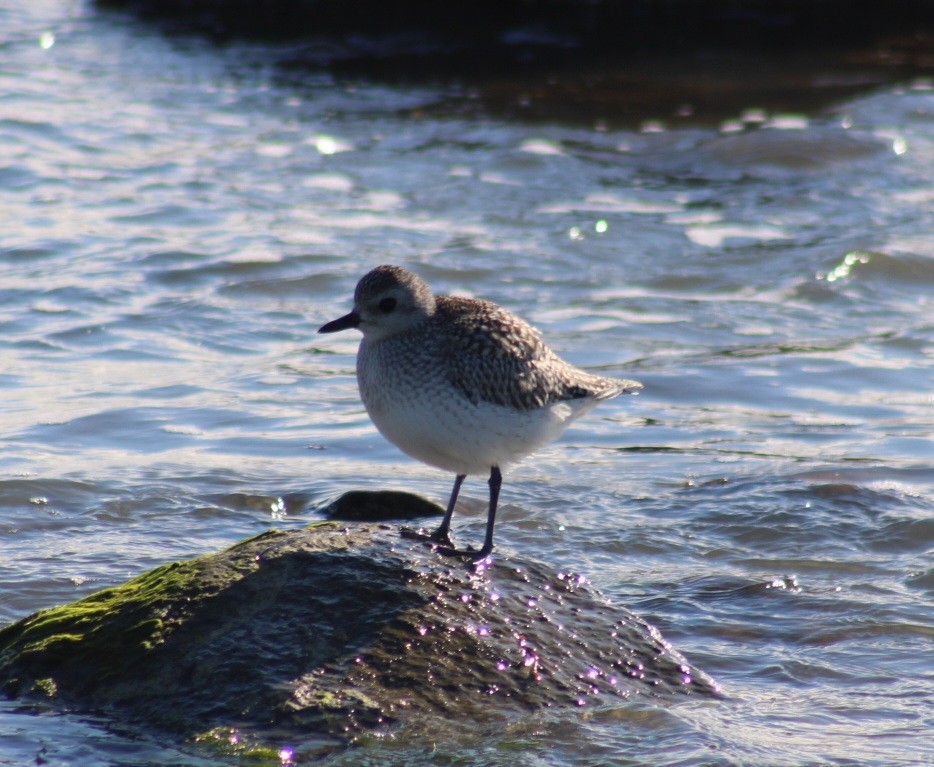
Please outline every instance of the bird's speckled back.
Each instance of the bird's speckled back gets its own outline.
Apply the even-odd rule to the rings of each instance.
[[[590,375],[573,367],[553,353],[544,343],[536,330],[518,317],[496,305],[486,301],[438,295],[436,312],[429,321],[434,324],[434,330],[443,341],[443,351],[446,356],[450,382],[475,404],[480,401],[507,406],[520,410],[532,410],[555,402],[591,397],[599,401],[639,386],[635,383]]]

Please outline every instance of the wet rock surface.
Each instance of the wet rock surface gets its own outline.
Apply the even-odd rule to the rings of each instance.
[[[625,609],[608,603],[583,577],[503,556],[481,572],[460,561],[442,558],[422,542],[400,538],[396,525],[325,522],[299,530],[271,531],[219,553],[170,564],[66,606],[44,610],[0,630],[0,684],[8,696],[52,697],[70,706],[97,710],[189,737],[231,726],[264,742],[298,737],[342,744],[420,717],[441,716],[478,724],[547,707],[581,708],[633,697],[716,696],[716,684],[668,645],[655,629]]]

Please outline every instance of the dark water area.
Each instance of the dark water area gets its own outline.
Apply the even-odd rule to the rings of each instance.
[[[324,71],[346,84],[360,81],[404,87],[430,85],[447,95],[424,109],[434,116],[479,116],[630,129],[647,121],[713,125],[734,117],[752,104],[763,110],[816,112],[838,101],[886,84],[904,82],[934,71],[934,4],[929,0],[903,0],[895,4],[874,0],[771,0],[684,2],[677,0],[518,2],[429,2],[409,0],[344,3],[339,0],[226,0],[99,0],[98,6],[132,20],[142,18],[175,37],[192,37],[200,44],[252,40],[278,43],[266,51],[266,61],[301,81],[310,71]]]
[[[659,66],[649,57],[627,69],[582,68],[457,78],[375,77],[308,64],[308,43],[202,40],[78,2],[45,0],[0,10],[0,623],[88,594],[164,562],[217,550],[270,527],[296,527],[321,518],[319,510],[347,489],[399,489],[444,501],[452,479],[402,456],[374,431],[359,401],[353,374],[356,338],[316,336],[317,326],[347,311],[356,279],[376,263],[395,262],[420,273],[436,290],[496,300],[531,321],[562,356],[589,370],[643,381],[642,395],[606,404],[505,478],[496,544],[512,554],[582,573],[604,594],[648,620],[723,687],[724,701],[596,706],[520,717],[494,728],[433,721],[325,760],[327,764],[926,765],[934,760],[929,734],[934,723],[934,441],[934,81],[920,45],[871,45],[843,71],[791,50],[758,60],[749,53],[690,55],[693,66]],[[220,765],[235,757],[118,728],[106,720],[8,701],[0,704],[0,764]],[[459,540],[478,540],[485,521],[485,483],[469,477],[455,521]],[[878,53],[910,50],[897,67]]]

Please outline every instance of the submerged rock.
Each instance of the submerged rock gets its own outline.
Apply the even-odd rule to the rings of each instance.
[[[66,606],[43,610],[0,630],[0,684],[7,695],[52,697],[75,707],[99,710],[189,737],[231,727],[261,743],[277,743],[285,738],[341,744],[424,716],[478,723],[546,707],[582,707],[634,696],[716,695],[716,684],[704,673],[691,667],[652,627],[625,609],[611,605],[581,577],[502,555],[482,573],[432,552],[423,542],[401,538],[393,525],[324,522],[299,530],[267,532],[219,553],[166,565]]]

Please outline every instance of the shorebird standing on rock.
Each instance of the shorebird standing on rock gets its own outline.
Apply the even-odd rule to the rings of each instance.
[[[457,474],[442,524],[428,537],[442,554],[464,555],[476,563],[488,557],[493,547],[493,532],[503,469],[559,437],[571,423],[602,401],[643,388],[638,382],[591,375],[562,360],[546,346],[535,329],[508,311],[488,301],[433,294],[422,278],[398,266],[380,265],[365,275],[356,286],[353,311],[319,328],[321,334],[356,328],[362,332],[356,367],[359,390],[368,414],[382,435],[412,458]],[[484,542],[480,550],[455,550],[448,534],[458,494],[467,474],[489,474],[490,501]]]

